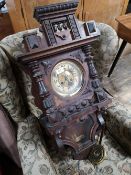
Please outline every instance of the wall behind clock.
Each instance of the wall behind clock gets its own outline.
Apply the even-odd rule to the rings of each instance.
[[[129,0],[84,0],[80,0],[79,3],[78,9],[76,14],[80,20],[87,20],[94,19],[99,22],[103,22],[108,24],[115,28],[116,29],[117,24],[115,21],[115,17],[125,13],[127,6]],[[15,32],[17,32],[28,29],[35,28],[39,26],[35,19],[33,19],[33,11],[35,6],[37,6],[54,3],[63,2],[67,2],[70,0],[8,0],[6,1],[13,27]]]
[[[76,15],[78,19],[85,21],[90,20],[94,20],[98,22],[102,22],[107,24],[111,26],[115,29],[117,29],[117,21],[116,23],[115,18],[123,14],[125,14],[129,0],[80,0],[79,3],[79,5],[77,9]]]
[[[39,27],[39,25],[35,19],[34,20],[33,15],[34,7],[43,5],[57,3],[62,2],[66,2],[70,0],[7,0],[6,2],[13,27],[15,32],[17,32],[25,30],[34,28]]]

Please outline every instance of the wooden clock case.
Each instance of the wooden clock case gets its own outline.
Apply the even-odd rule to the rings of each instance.
[[[73,155],[74,159],[83,159],[87,158],[91,149],[98,141],[96,138],[101,134],[105,123],[102,116],[109,101],[105,92],[104,91],[98,78],[97,72],[93,63],[93,57],[91,53],[91,43],[96,41],[100,34],[99,30],[96,27],[94,21],[84,23],[76,19],[74,15],[78,2],[71,1],[69,2],[56,4],[39,7],[35,7],[34,16],[41,24],[40,29],[42,36],[38,36],[37,33],[31,33],[24,35],[25,54],[19,56],[17,60],[30,75],[32,82],[32,92],[35,98],[36,105],[44,112],[39,118],[40,123],[50,137],[54,139],[56,144],[60,150],[64,150],[65,145],[73,148]],[[71,97],[63,97],[57,94],[53,89],[51,83],[51,74],[53,67],[63,60],[69,60],[74,62],[82,68],[83,76],[83,80],[82,87],[78,93]]]

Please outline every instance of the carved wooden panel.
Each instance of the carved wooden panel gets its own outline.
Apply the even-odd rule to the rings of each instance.
[[[73,155],[75,159],[85,159],[94,145],[99,141],[95,137],[100,135],[105,123],[102,115],[106,107],[110,100],[107,97],[107,95],[103,89],[98,77],[93,61],[93,57],[91,53],[91,44],[97,40],[100,34],[100,33],[96,26],[94,21],[83,23],[75,18],[74,13],[77,7],[78,3],[73,1],[68,3],[61,3],[43,6],[41,7],[36,7],[34,11],[34,17],[41,23],[40,29],[42,37],[37,36],[37,33],[24,34],[25,53],[17,58],[18,62],[23,65],[23,68],[29,73],[33,83],[32,92],[35,98],[35,103],[44,113],[38,118],[41,125],[53,140],[59,149],[65,151],[65,146],[69,146],[74,150]]]

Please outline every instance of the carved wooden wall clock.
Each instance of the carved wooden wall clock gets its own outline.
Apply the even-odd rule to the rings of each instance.
[[[98,78],[97,72],[93,63],[91,52],[91,44],[96,41],[100,34],[100,33],[96,26],[94,21],[85,22],[85,23],[77,20],[74,15],[78,2],[71,1],[69,2],[56,4],[40,7],[35,7],[34,16],[40,23],[40,32],[42,33],[42,37],[37,36],[37,33],[32,33],[24,35],[25,54],[19,56],[18,61],[29,73],[31,77],[33,85],[32,93],[34,94],[36,105],[44,112],[39,118],[40,123],[51,137],[54,138],[55,142],[60,150],[64,150],[65,145],[73,148],[73,153],[74,159],[83,159],[87,158],[90,151],[97,142],[96,136],[100,134],[104,125],[103,112],[109,101],[105,92],[104,91]]]

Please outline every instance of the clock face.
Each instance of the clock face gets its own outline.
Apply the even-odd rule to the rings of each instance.
[[[83,74],[82,67],[76,63],[72,61],[64,60],[66,61],[62,61],[55,65],[55,66],[52,71],[51,76],[51,82],[53,90],[58,94],[64,97],[69,97],[74,95],[78,93],[82,86],[83,78]]]

